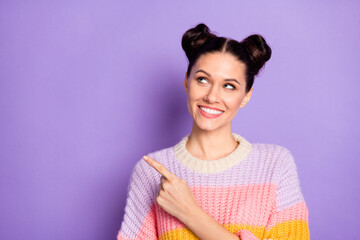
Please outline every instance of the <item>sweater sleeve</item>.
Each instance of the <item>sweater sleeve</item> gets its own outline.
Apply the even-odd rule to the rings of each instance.
[[[255,235],[250,231],[243,229],[236,232],[236,235],[240,237],[241,240],[257,240],[261,239],[268,240],[309,240],[308,217],[308,209],[304,200],[301,190],[295,163],[294,159],[290,151],[286,148],[282,148],[282,154],[280,157],[280,164],[277,177],[278,186],[276,192],[276,199],[272,212],[269,217],[268,222],[265,228],[263,236]]]
[[[131,175],[130,182],[128,186],[128,191],[123,222],[117,236],[117,240],[153,240],[157,239],[157,233],[154,203],[157,192],[157,187],[155,179],[151,173],[152,169],[150,169],[142,159],[136,163],[136,164]]]
[[[308,215],[308,209],[302,194],[300,184],[294,159],[291,153],[288,149],[284,148],[282,167],[280,169],[278,179],[278,185],[276,195],[276,202],[271,215],[270,216],[265,231],[263,239],[296,240],[309,240]]]

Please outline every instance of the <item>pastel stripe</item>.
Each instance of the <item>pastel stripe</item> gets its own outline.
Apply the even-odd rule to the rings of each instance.
[[[233,224],[229,224],[231,225],[223,225],[226,229],[235,234],[239,235],[243,233],[245,235],[250,236],[252,235],[260,239],[264,231],[264,227],[260,227],[245,225]],[[193,240],[198,240],[198,239],[189,229],[185,228],[179,228],[169,231],[165,232],[164,234],[160,235],[159,240],[180,239]],[[248,233],[244,233],[245,231],[246,229]],[[247,237],[246,240],[248,239]]]
[[[200,185],[215,186],[232,186],[250,184],[257,184],[273,182],[278,183],[282,176],[281,175],[279,170],[282,163],[278,161],[278,158],[285,156],[287,150],[271,144],[252,144],[252,152],[244,159],[234,166],[223,171],[211,174],[198,174],[184,165],[177,158],[174,148],[170,148],[165,151],[160,151],[150,154],[153,158],[164,165],[170,171],[180,178],[186,179],[188,184],[194,186]],[[160,176],[158,172],[154,174]],[[209,162],[214,160],[205,160]],[[150,169],[150,166],[144,166]],[[231,178],[227,177],[231,174]]]
[[[291,221],[278,223],[270,229],[266,230],[264,234],[264,238],[279,239],[296,240],[300,239],[302,240],[306,240],[310,239],[310,237],[308,225],[307,221],[301,220],[294,220],[296,221]]]
[[[192,190],[199,204],[203,209],[206,212],[213,217],[217,221],[224,224],[231,223],[240,223],[252,225],[258,223],[260,219],[262,225],[266,224],[265,220],[267,215],[269,214],[276,201],[276,185],[272,184],[248,184],[250,185],[240,186],[208,187],[204,186],[200,187],[192,187]]]

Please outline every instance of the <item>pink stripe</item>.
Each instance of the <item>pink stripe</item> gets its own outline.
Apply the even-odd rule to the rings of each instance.
[[[276,200],[276,185],[272,184],[256,184],[252,185],[241,186],[209,187],[190,187],[202,209],[215,219],[218,222],[222,224],[246,224],[258,226],[266,226],[271,209],[274,205]],[[158,225],[158,236],[170,230],[178,228],[186,228],[186,226],[176,218],[164,211],[155,201],[143,222],[142,226],[137,235],[136,239],[140,239],[146,236],[156,239],[156,230],[153,226]],[[295,220],[303,220],[308,221],[308,210],[304,201],[277,213],[276,218],[272,218],[269,227],[281,222]],[[123,237],[119,232],[118,240],[128,240],[129,238]],[[155,217],[155,210],[156,212],[156,220]],[[237,201],[232,201],[234,199]]]
[[[288,208],[284,209],[280,211],[276,214],[276,218],[272,218],[272,220],[269,225],[271,225],[268,227],[271,227],[282,222],[286,222],[296,220],[303,220],[307,222],[308,222],[308,209],[305,202],[303,201],[301,202]]]
[[[272,184],[255,184],[251,185],[240,186],[208,187],[201,186],[191,188],[201,208],[221,224],[247,224],[261,226],[266,226],[271,209],[275,205],[276,197],[276,185]],[[166,212],[155,202],[155,204],[158,216],[157,220],[157,224],[163,224],[164,226],[159,233],[160,235],[164,233],[164,230],[172,230],[177,228],[186,227],[184,224],[177,219]],[[230,201],[234,199],[236,201]]]
[[[142,226],[139,231],[135,239],[145,239],[143,238],[150,239],[157,239],[156,228],[155,229],[156,224],[155,215],[155,208],[153,204],[149,212],[146,216],[143,222]]]

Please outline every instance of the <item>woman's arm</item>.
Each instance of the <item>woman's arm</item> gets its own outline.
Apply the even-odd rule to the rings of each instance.
[[[128,186],[128,190],[125,211],[124,218],[117,236],[117,240],[158,240],[156,225],[154,202],[156,197],[157,185],[148,170],[147,164],[141,160],[136,163],[136,164],[131,175],[130,181]]]
[[[300,184],[294,159],[291,153],[288,149],[284,148],[281,160],[281,168],[278,174],[279,181],[276,194],[276,205],[269,218],[263,238],[266,239],[279,239],[302,240],[309,240],[310,238],[308,223],[308,209],[302,194]]]
[[[192,209],[194,210],[189,211],[187,215],[183,216],[183,218],[178,220],[183,222],[199,239],[214,240],[222,239],[231,240],[238,240],[242,238],[232,233],[216,221],[210,216],[199,206]]]

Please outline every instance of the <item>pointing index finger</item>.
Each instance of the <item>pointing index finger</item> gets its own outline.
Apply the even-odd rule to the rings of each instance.
[[[163,165],[150,157],[146,156],[143,156],[143,159],[151,166],[167,179],[170,180],[175,179],[173,178],[177,177],[177,176],[171,172]]]

